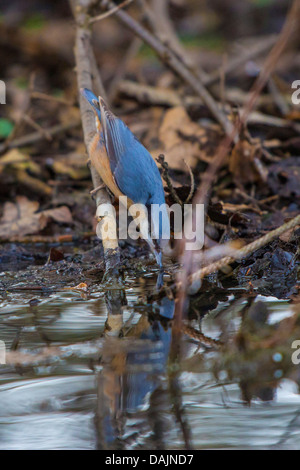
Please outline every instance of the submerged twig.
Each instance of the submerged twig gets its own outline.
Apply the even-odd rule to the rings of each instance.
[[[217,348],[221,347],[223,345],[222,341],[214,339],[205,335],[199,331],[187,325],[182,324],[181,331],[186,335],[206,345]]]

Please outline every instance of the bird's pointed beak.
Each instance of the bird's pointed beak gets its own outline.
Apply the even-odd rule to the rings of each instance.
[[[100,109],[100,113],[102,117],[102,124],[104,136],[104,139],[107,140],[107,117],[106,115],[107,107],[103,99],[100,95],[98,98],[98,100]]]

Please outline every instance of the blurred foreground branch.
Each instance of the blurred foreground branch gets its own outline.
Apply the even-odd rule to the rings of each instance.
[[[274,46],[268,56],[261,71],[250,92],[250,96],[245,106],[230,135],[228,135],[220,145],[217,153],[205,172],[201,176],[201,183],[193,201],[194,204],[204,204],[208,202],[214,181],[230,150],[231,146],[234,141],[236,136],[246,124],[250,114],[257,102],[259,96],[264,87],[267,83],[279,59],[293,35],[297,32],[298,28],[300,12],[300,4],[299,0],[294,0],[283,27]],[[183,313],[187,305],[186,298],[187,288],[191,282],[197,282],[208,273],[200,269],[195,273],[191,274],[192,268],[192,252],[186,250],[186,240],[184,237],[180,242],[181,257],[183,268],[181,272],[178,276],[178,295],[175,315],[177,323],[181,324]],[[290,228],[299,224],[300,220],[300,215],[290,222],[263,237],[260,242],[263,246],[270,242],[274,238],[285,232]],[[230,259],[223,259],[215,263],[211,272],[217,271],[225,261],[225,265],[231,262]],[[255,251],[259,248],[258,240],[248,246],[249,254]],[[237,250],[236,255],[239,259],[246,255],[245,247],[241,250]]]

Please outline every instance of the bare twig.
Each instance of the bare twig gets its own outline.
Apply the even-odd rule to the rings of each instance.
[[[275,81],[271,76],[268,84],[269,90],[272,96],[277,107],[281,113],[282,117],[288,115],[290,111],[290,107],[289,107],[287,102],[280,92]]]
[[[37,99],[45,100],[48,101],[52,101],[69,106],[74,106],[74,103],[71,102],[63,98],[45,94],[46,93],[36,91],[32,91],[31,93],[31,97]]]
[[[169,163],[165,162],[165,158],[163,154],[160,154],[156,160],[161,165],[162,169],[162,177],[167,184],[169,190],[173,198],[176,202],[182,206],[184,204],[183,203],[177,194],[173,186],[170,178],[168,172],[168,164]]]
[[[219,108],[216,102],[199,79],[193,75],[190,71],[169,48],[123,10],[118,10],[115,14],[116,17],[147,44],[153,49],[161,60],[169,67],[186,83],[192,88],[197,95],[201,97],[213,116],[221,125],[228,136],[232,133],[233,127],[227,117]],[[113,2],[109,1],[107,5],[111,8],[115,7]]]
[[[89,21],[90,24],[94,23],[109,17],[110,16],[114,14],[119,10],[125,7],[131,3],[132,3],[133,0],[125,0],[120,4],[112,8],[108,11],[95,17],[90,18]]]
[[[184,162],[189,172],[191,181],[190,190],[190,192],[188,196],[185,201],[185,205],[186,204],[192,199],[195,189],[195,183],[194,176],[192,170],[190,166],[185,159]]]
[[[195,202],[200,203],[205,203],[209,198],[210,191],[214,180],[227,155],[237,133],[239,133],[240,129],[245,127],[250,114],[254,107],[262,90],[268,81],[270,76],[289,40],[295,32],[297,27],[300,7],[298,0],[294,0],[293,4],[281,32],[262,69],[250,92],[250,97],[248,101],[245,105],[240,118],[235,125],[231,134],[221,144],[218,152],[216,156],[208,167],[206,171],[202,176],[201,180],[202,182],[200,187],[195,196]]]
[[[204,267],[190,275],[189,280],[191,283],[202,278],[211,273],[215,272],[224,267],[230,264],[235,261],[239,261],[247,257],[259,249],[268,244],[278,237],[284,233],[300,224],[300,214],[294,218],[281,226],[249,244],[235,251],[234,255],[225,257],[205,267]]]
[[[202,175],[200,187],[195,196],[194,201],[195,204],[203,204],[208,202],[213,183],[219,170],[223,164],[236,135],[241,129],[245,127],[249,115],[256,103],[260,93],[268,81],[271,74],[288,42],[297,29],[300,9],[299,0],[294,0],[291,8],[288,14],[284,25],[275,45],[269,55],[250,93],[250,97],[244,108],[240,119],[238,119],[231,134],[227,136],[221,144],[215,158],[214,158],[204,174]],[[180,242],[180,250],[182,254],[182,261],[183,269],[178,275],[178,294],[176,306],[177,321],[181,323],[183,313],[186,303],[186,295],[187,287],[191,281],[200,281],[206,271],[200,270],[190,276],[192,265],[192,252],[186,250],[186,241],[184,237]],[[223,266],[222,262],[230,262],[230,260],[224,260],[219,261],[220,265],[215,262],[214,271]],[[247,248],[252,252],[259,248],[259,244],[256,240],[255,244]],[[295,225],[287,225],[283,231],[285,231],[299,223],[300,217],[294,219]],[[263,244],[269,243],[270,239],[262,238]],[[239,253],[240,256],[245,256],[245,251]],[[274,232],[274,237],[278,236],[278,232]],[[284,233],[280,231],[279,234]]]
[[[200,81],[204,82],[209,76],[195,62],[184,48],[179,40],[169,15],[168,9],[169,1],[167,0],[152,0],[152,8],[150,8],[145,0],[140,0],[149,26],[154,35],[172,51],[177,57]]]
[[[0,154],[7,150],[12,148],[16,148],[29,145],[37,142],[44,139],[45,135],[40,132],[35,132],[15,139],[9,142],[5,142],[0,145]],[[79,126],[81,122],[80,120],[76,120],[66,124],[59,124],[46,129],[48,135],[53,136],[59,133],[61,133]]]
[[[118,86],[118,91],[142,103],[146,104],[166,106],[177,106],[182,105],[183,101],[179,95],[179,94],[172,90],[160,87],[156,87],[145,85],[135,82],[127,80],[122,80]]]
[[[38,132],[40,133],[42,138],[44,138],[49,141],[53,140],[52,139],[51,133],[50,135],[47,130],[48,129],[45,129],[36,122],[30,115],[26,113],[26,114],[23,115],[23,120]]]
[[[225,65],[224,70],[224,75],[227,75],[235,71],[244,64],[249,61],[263,54],[269,50],[273,47],[277,40],[277,35],[273,35],[263,40],[259,44],[247,51],[243,51],[238,57],[234,58]],[[204,85],[209,86],[219,81],[220,77],[220,72],[217,70],[211,74],[203,80]]]
[[[174,90],[168,88],[158,87],[143,84],[129,80],[121,80],[118,85],[118,91],[126,96],[134,99],[140,103],[157,106],[165,106],[169,107],[178,106],[193,107],[203,105],[203,101],[199,96],[191,95],[185,95],[183,96]],[[246,103],[250,94],[239,89],[227,89],[226,92],[225,97],[227,101],[232,101],[240,105],[242,105]],[[257,107],[268,107],[274,103],[273,98],[268,95],[261,95],[257,101]],[[270,125],[285,125],[293,126],[295,123],[283,120],[270,115]],[[253,121],[252,117],[256,118],[250,114],[249,120]],[[275,120],[272,123],[271,120]],[[229,106],[228,109],[230,111]]]
[[[134,37],[127,50],[125,54],[117,68],[115,72],[109,87],[108,96],[108,101],[113,102],[117,95],[119,91],[120,82],[121,83],[129,64],[131,60],[138,52],[143,42],[138,37]]]

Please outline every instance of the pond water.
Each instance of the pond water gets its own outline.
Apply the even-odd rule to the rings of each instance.
[[[174,300],[166,296],[148,304],[143,300],[155,289],[156,275],[145,276],[137,280],[127,279],[124,290],[102,291],[95,287],[88,293],[64,289],[41,293],[30,289],[1,292],[0,339],[6,345],[6,364],[0,364],[0,449],[195,449],[300,448],[300,423],[299,366],[293,364],[291,343],[298,335],[297,321],[291,324],[296,315],[294,307],[286,301],[246,293],[236,288],[226,290],[219,296],[213,292],[207,295],[206,302],[191,301],[190,329],[204,333],[202,342],[188,329],[179,334],[172,320],[175,308]],[[245,335],[245,311],[252,322]],[[289,328],[292,333],[283,338],[279,333]],[[210,340],[220,340],[228,346],[222,347]],[[258,315],[263,311],[264,322]]]

